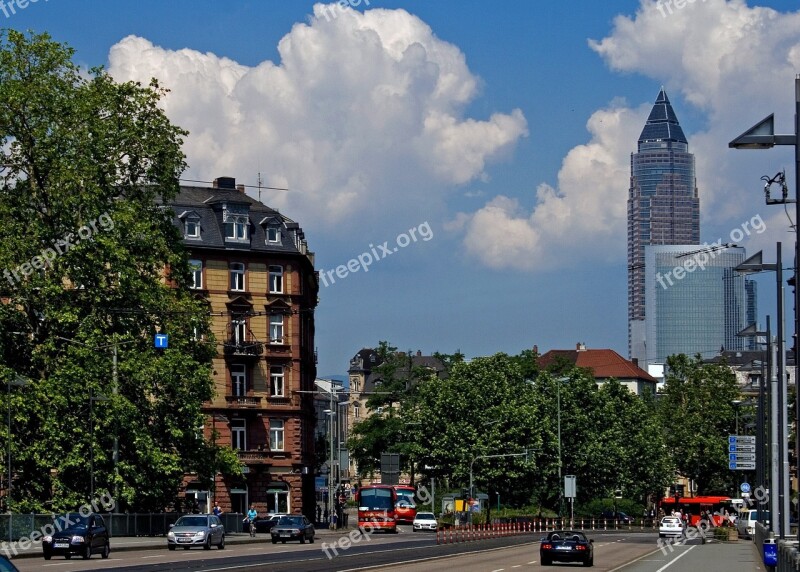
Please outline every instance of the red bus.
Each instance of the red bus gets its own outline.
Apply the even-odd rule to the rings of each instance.
[[[397,494],[392,485],[368,485],[359,488],[356,494],[356,498],[358,506],[358,527],[367,527],[371,530],[385,530],[393,533],[397,533],[397,516],[396,512]]]
[[[730,497],[724,496],[695,496],[693,497],[668,497],[661,499],[659,506],[664,512],[666,516],[670,516],[673,510],[682,512],[689,515],[688,524],[695,527],[701,519],[700,513],[711,514],[711,518],[714,526],[721,526],[725,524],[726,514],[733,516],[737,513]]]
[[[392,485],[397,495],[396,510],[396,518],[398,522],[404,522],[409,524],[413,523],[417,510],[416,511],[415,497],[416,491],[414,487],[409,485]]]

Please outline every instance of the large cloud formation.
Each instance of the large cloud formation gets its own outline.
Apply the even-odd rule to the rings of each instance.
[[[147,81],[156,76],[171,92],[163,103],[170,120],[191,131],[185,145],[191,176],[206,180],[225,174],[254,183],[257,171],[264,174],[263,185],[290,188],[288,192],[270,191],[262,198],[307,225],[322,226],[333,232],[357,221],[379,221],[391,216],[441,209],[448,190],[482,176],[488,162],[504,157],[527,132],[527,123],[520,110],[494,114],[485,121],[464,117],[464,108],[478,93],[480,81],[470,72],[459,49],[437,38],[424,22],[402,10],[371,9],[363,13],[317,4],[307,24],[296,24],[279,43],[280,62],[265,61],[252,68],[225,58],[188,49],[174,51],[161,48],[142,38],[130,35],[110,50],[110,73],[119,80]]]
[[[768,8],[750,7],[742,0],[707,0],[683,3],[681,8],[666,0],[642,0],[635,17],[617,16],[610,36],[588,43],[614,71],[641,73],[666,86],[668,94],[679,95],[706,115],[708,128],[702,133],[689,133],[690,149],[696,156],[703,219],[713,216],[712,233],[735,227],[758,207],[786,241],[786,220],[783,212],[766,211],[754,193],[761,173],[754,169],[755,154],[727,149],[727,142],[770,112],[776,111],[776,131],[792,134],[793,79],[800,70],[800,12],[785,15]],[[634,108],[613,104],[594,113],[587,123],[590,141],[569,151],[560,169],[557,189],[541,183],[537,191],[538,203],[531,212],[522,212],[515,200],[500,195],[473,214],[460,213],[455,222],[465,229],[464,243],[467,250],[488,266],[530,269],[599,258],[623,260],[626,231],[626,205],[630,156],[653,101]],[[785,157],[775,155],[775,166]],[[487,237],[486,228],[496,230]]]

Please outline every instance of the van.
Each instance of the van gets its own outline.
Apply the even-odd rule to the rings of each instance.
[[[740,536],[749,538],[753,538],[755,535],[755,526],[758,516],[758,511],[753,509],[749,510],[744,510],[740,512],[736,524],[737,530]],[[769,512],[765,510],[762,510],[762,520],[763,518],[768,525],[769,523]]]

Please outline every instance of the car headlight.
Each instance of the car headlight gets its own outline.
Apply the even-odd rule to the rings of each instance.
[[[170,531],[169,531],[167,535],[168,539],[174,539],[175,537],[175,536],[174,532]]]
[[[53,539],[52,535],[46,535],[41,539],[46,543],[52,543]]]
[[[201,538],[205,537],[205,531],[199,531],[194,534],[195,538]]]
[[[85,542],[85,538],[84,536],[76,535],[74,536],[72,536],[71,542],[74,543],[83,543]]]
[[[296,534],[300,534],[301,531],[299,529],[295,529],[291,531],[293,532],[291,533]]]

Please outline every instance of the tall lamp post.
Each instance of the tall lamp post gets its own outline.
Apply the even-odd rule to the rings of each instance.
[[[729,143],[729,148],[742,149],[769,149],[776,145],[783,145],[794,146],[795,156],[795,225],[800,224],[800,74],[795,77],[795,131],[793,135],[782,135],[774,133],[774,115],[772,114]],[[799,271],[800,263],[800,241],[796,235],[795,248],[794,281],[795,285],[794,300],[794,327],[795,341],[794,345],[795,361],[795,367],[800,368],[800,275]],[[800,420],[800,391],[797,391],[795,404],[796,418]],[[800,421],[795,428],[795,442],[800,444]],[[797,473],[800,476],[800,455],[796,455]],[[800,517],[800,503],[798,503],[798,517]],[[798,527],[798,540],[800,540],[800,527]],[[800,388],[800,383],[795,386]]]
[[[776,263],[772,264],[762,263],[762,251],[757,252],[735,268],[736,272],[745,274],[766,271],[776,271],[777,305],[778,324],[777,329],[777,339],[774,346],[770,346],[770,357],[774,347],[776,356],[771,360],[770,377],[770,411],[771,457],[770,498],[771,512],[770,525],[780,539],[784,539],[789,527],[789,503],[788,448],[786,416],[787,390],[787,382],[785,372],[784,339],[784,313],[781,242],[776,244]],[[777,486],[777,495],[773,493]]]

